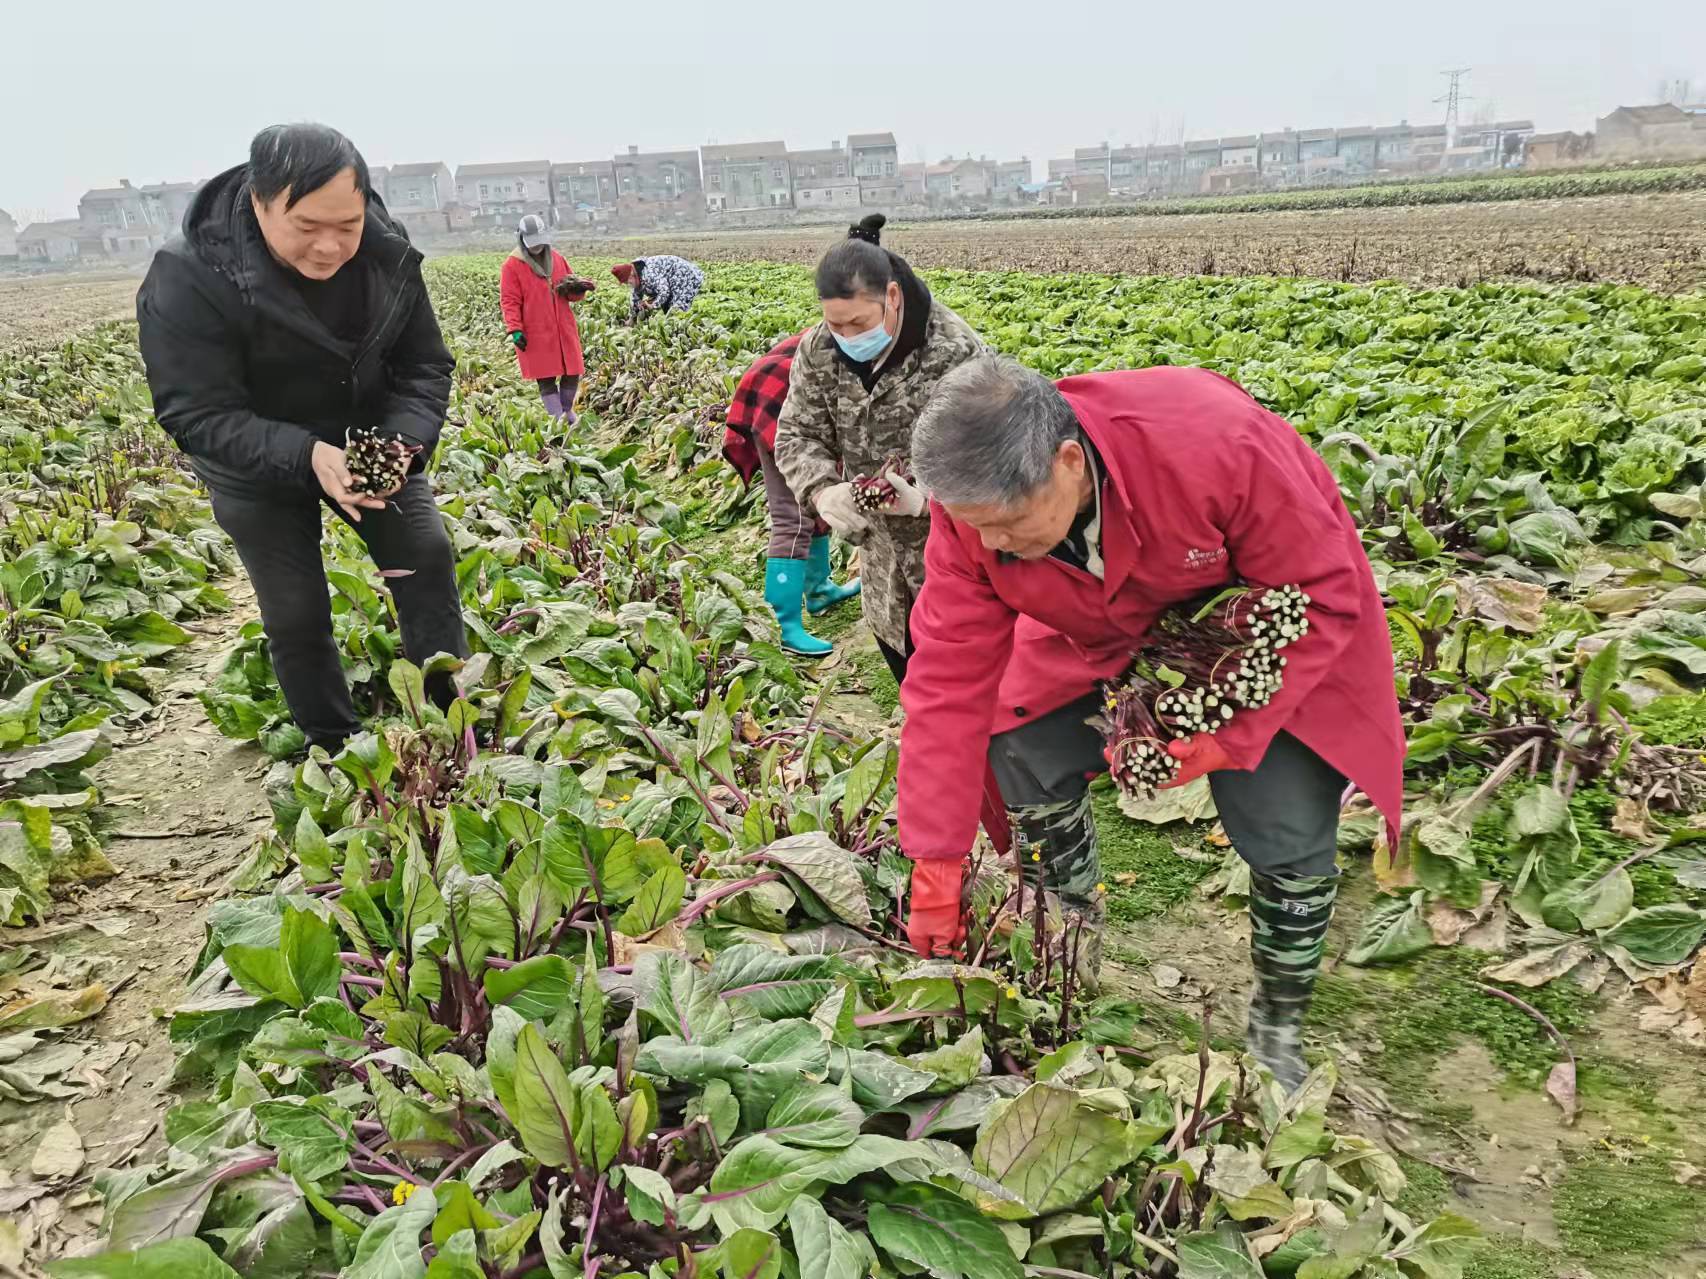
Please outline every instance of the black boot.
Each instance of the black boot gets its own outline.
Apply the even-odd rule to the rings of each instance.
[[[1253,872],[1249,907],[1252,927],[1251,949],[1255,983],[1249,1012],[1247,1047],[1288,1092],[1295,1090],[1309,1073],[1302,1052],[1302,1029],[1311,1001],[1338,886],[1338,875],[1320,876],[1267,875]]]

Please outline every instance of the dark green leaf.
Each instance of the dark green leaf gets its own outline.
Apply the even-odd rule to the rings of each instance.
[[[998,1226],[958,1196],[926,1183],[911,1183],[883,1193],[883,1202],[871,1204],[867,1224],[877,1245],[892,1256],[941,1279],[1024,1279],[1025,1272]]]
[[[194,1238],[176,1238],[130,1252],[106,1252],[90,1257],[46,1262],[46,1270],[53,1279],[239,1279],[238,1273],[219,1259],[206,1242]]]

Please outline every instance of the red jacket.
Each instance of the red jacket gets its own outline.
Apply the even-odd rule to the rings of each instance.
[[[522,331],[528,344],[525,350],[516,349],[521,376],[533,380],[581,375],[585,369],[576,319],[571,304],[557,295],[552,287],[570,274],[569,264],[557,251],[551,249],[552,275],[549,282],[515,251],[504,262],[501,274],[500,303],[507,332]]]
[[[1058,384],[1103,461],[1103,581],[1054,559],[1004,562],[971,529],[934,507],[923,591],[910,617],[916,648],[901,695],[907,713],[900,746],[899,813],[901,846],[913,858],[957,859],[968,853],[977,821],[979,791],[953,782],[981,776],[990,728],[1018,711],[1007,703],[1024,697],[1029,714],[1063,702],[1059,692],[1074,676],[1050,665],[1047,642],[1015,644],[1016,623],[1041,622],[1104,679],[1121,673],[1159,612],[1239,578],[1256,585],[1298,584],[1312,597],[1310,633],[1288,651],[1284,687],[1267,707],[1243,713],[1215,736],[1237,768],[1253,769],[1283,727],[1364,790],[1395,831],[1400,819],[1405,738],[1395,697],[1393,660],[1384,609],[1354,523],[1328,468],[1284,419],[1260,407],[1235,383],[1209,370],[1161,367],[1067,378]]]

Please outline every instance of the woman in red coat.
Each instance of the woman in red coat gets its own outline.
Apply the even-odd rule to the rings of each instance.
[[[520,219],[518,247],[503,264],[500,292],[501,307],[510,342],[515,346],[521,375],[537,382],[546,411],[572,424],[577,420],[573,408],[584,363],[576,319],[569,297],[581,296],[593,286],[577,290],[567,286],[573,278],[567,261],[550,247],[547,229],[539,216],[530,214]]]

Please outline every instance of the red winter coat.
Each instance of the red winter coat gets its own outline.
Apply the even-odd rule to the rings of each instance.
[[[959,859],[968,853],[976,827],[980,793],[960,780],[982,777],[988,737],[1021,703],[1030,716],[1064,704],[1075,677],[1048,661],[1048,641],[1015,645],[1016,622],[1047,625],[1103,679],[1121,673],[1159,612],[1239,579],[1260,586],[1296,583],[1312,597],[1309,635],[1288,649],[1284,686],[1267,707],[1243,713],[1214,736],[1238,769],[1253,769],[1280,728],[1290,732],[1363,790],[1395,831],[1400,819],[1405,738],[1395,696],[1393,659],[1384,609],[1354,523],[1328,468],[1284,419],[1260,407],[1236,383],[1208,370],[1162,367],[1074,377],[1058,383],[1101,458],[1106,473],[1103,494],[1103,581],[1054,559],[1003,562],[970,527],[933,508],[923,591],[910,617],[916,648],[901,695],[906,712],[899,771],[899,833],[904,852],[917,859]]]
[[[585,369],[576,319],[571,304],[557,295],[551,287],[571,274],[567,261],[551,249],[552,275],[549,283],[516,249],[505,261],[501,272],[500,301],[507,332],[521,331],[527,340],[526,350],[516,349],[521,376],[533,380],[581,375]]]

